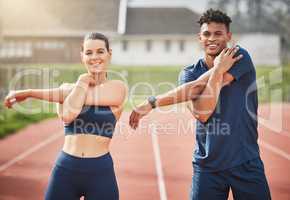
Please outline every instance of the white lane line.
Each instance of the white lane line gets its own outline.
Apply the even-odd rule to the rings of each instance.
[[[0,172],[1,172],[5,170],[16,163],[25,158],[31,154],[37,151],[62,136],[62,132],[60,132],[53,134],[53,135],[41,142],[25,151],[14,158],[1,165],[0,166]]]
[[[156,170],[158,179],[158,183],[160,196],[160,200],[167,200],[167,197],[165,183],[163,175],[161,159],[159,145],[157,131],[155,126],[154,125],[152,126],[151,135],[152,141],[154,154]]]
[[[289,162],[290,160],[290,154],[289,154],[282,150],[272,145],[261,140],[259,140],[259,144],[263,147],[276,154],[288,160]]]

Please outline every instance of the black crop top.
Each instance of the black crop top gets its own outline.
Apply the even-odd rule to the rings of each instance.
[[[77,117],[75,120],[68,124],[64,124],[64,129],[65,135],[80,134],[89,134],[98,135],[106,137],[112,138],[116,123],[116,119],[110,107],[108,106],[84,106],[81,112]]]

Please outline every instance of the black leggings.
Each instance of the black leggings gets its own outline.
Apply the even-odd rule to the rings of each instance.
[[[56,164],[53,170],[45,197],[45,200],[79,200],[83,195],[85,198],[85,200],[94,200],[98,199],[111,200],[118,200],[119,198],[118,188],[114,171],[112,158],[109,153],[99,157],[95,158],[79,158],[68,154],[64,152],[61,152],[56,162]]]

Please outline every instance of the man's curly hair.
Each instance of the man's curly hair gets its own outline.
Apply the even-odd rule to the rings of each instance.
[[[221,11],[219,10],[209,9],[203,13],[198,22],[200,25],[201,26],[205,23],[209,24],[211,22],[220,23],[225,24],[228,31],[230,30],[230,24],[232,21],[230,17],[228,15]]]

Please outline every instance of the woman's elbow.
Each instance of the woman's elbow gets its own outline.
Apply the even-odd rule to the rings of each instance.
[[[66,124],[69,124],[74,121],[74,118],[69,117],[65,116],[61,116],[61,120]]]
[[[197,120],[203,123],[206,123],[208,120],[210,116],[204,115],[200,115],[196,114],[194,115]]]
[[[70,113],[62,113],[64,114],[60,114],[59,116],[62,121],[67,124],[68,124],[74,121],[76,117],[77,116],[75,116]]]

